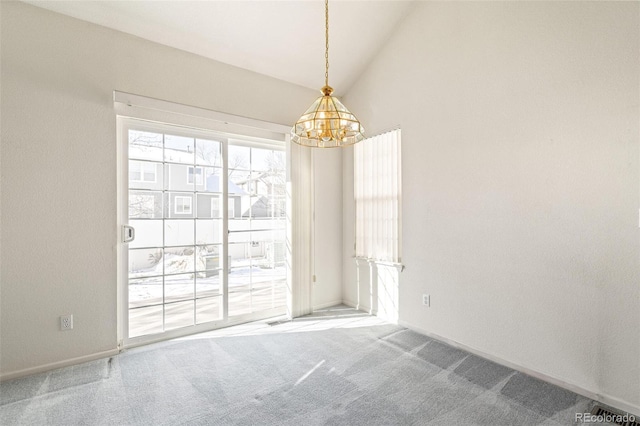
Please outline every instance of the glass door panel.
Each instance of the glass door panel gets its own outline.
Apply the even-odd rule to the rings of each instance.
[[[129,271],[128,300],[128,337],[137,337],[221,319],[221,257],[225,251],[222,245],[222,219],[213,217],[212,200],[221,196],[222,156],[222,142],[198,138],[170,132],[153,132],[129,128],[126,135],[128,139],[128,223],[136,230],[136,237],[128,246]]]
[[[285,152],[246,144],[189,136],[190,131],[159,124],[157,132],[144,129],[156,129],[155,125],[129,123],[126,130],[128,157],[126,161],[128,172],[128,224],[135,229],[135,239],[127,245],[128,267],[128,338],[141,337],[218,321],[222,325],[246,318],[252,320],[259,318],[261,313],[272,315],[277,307],[285,314],[286,298],[285,240],[286,228]]]
[[[286,233],[286,179],[285,156],[283,151],[255,147],[239,146],[231,144],[229,148],[229,205],[233,207],[233,214],[229,208],[229,247],[230,265],[228,277],[229,301],[229,317],[268,310],[279,307],[286,307],[285,237]]]

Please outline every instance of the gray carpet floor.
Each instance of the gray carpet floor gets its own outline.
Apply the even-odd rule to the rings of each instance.
[[[576,413],[589,412],[594,404],[592,400],[454,348],[422,335],[340,305],[309,316],[271,326],[265,323],[255,323],[127,350],[118,356],[0,383],[0,424],[5,425],[493,425],[573,425]]]

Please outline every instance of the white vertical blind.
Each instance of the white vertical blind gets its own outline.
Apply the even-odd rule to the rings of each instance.
[[[401,264],[401,130],[394,130],[383,134],[369,138],[354,146],[354,191],[356,206],[356,257]]]

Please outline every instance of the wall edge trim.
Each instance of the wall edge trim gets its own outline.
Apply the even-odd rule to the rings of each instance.
[[[397,324],[406,328],[470,353],[520,372],[583,396],[640,417],[640,407],[632,403],[610,395],[598,393],[587,389],[581,386],[552,376],[513,362],[504,359],[458,342],[430,332],[401,320]]]
[[[31,375],[50,371],[61,368],[96,360],[113,356],[118,355],[120,351],[117,348],[106,351],[98,352],[91,354],[50,363],[6,373],[0,373],[0,381],[5,381],[19,378]]]
[[[321,304],[315,305],[312,308],[313,310],[322,309],[328,308],[334,306],[344,304],[348,306],[353,307],[345,303],[340,299],[338,299],[330,302],[326,302]]]

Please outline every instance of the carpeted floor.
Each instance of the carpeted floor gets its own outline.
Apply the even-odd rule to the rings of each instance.
[[[419,425],[573,425],[576,413],[590,412],[594,401],[456,349],[404,328],[389,324],[347,307],[340,306],[277,325],[254,323],[129,350],[115,357],[0,383],[0,425]]]

